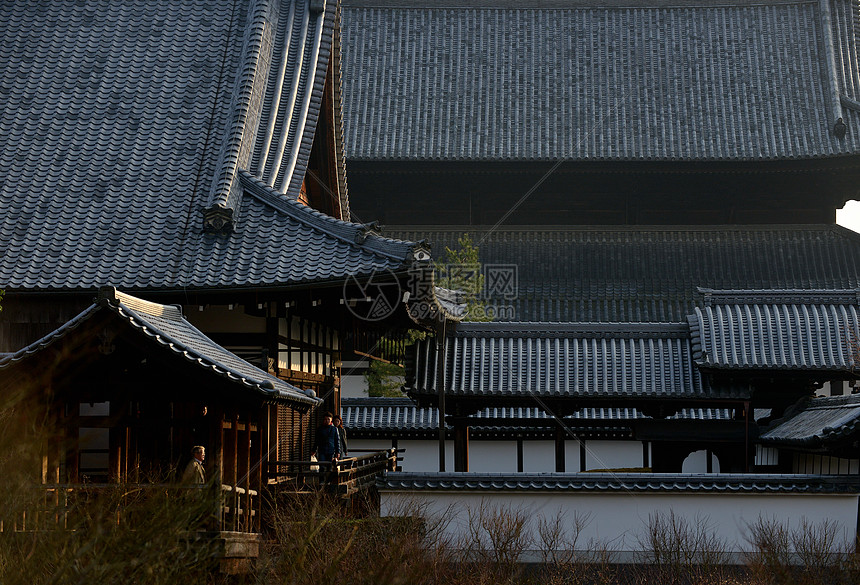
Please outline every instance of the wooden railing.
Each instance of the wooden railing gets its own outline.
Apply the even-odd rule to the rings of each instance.
[[[395,471],[397,463],[397,449],[391,449],[376,451],[354,457],[346,457],[333,462],[299,461],[275,461],[269,463],[271,483],[289,483],[297,489],[308,488],[324,488],[340,495],[349,495],[366,487],[375,482],[376,477],[387,471]]]
[[[237,486],[221,485],[222,498],[221,515],[221,530],[239,532],[257,532],[259,524],[257,517],[258,491]]]
[[[259,503],[257,491],[222,484],[218,501],[210,491],[212,485],[181,485],[166,483],[107,483],[103,484],[87,483],[83,484],[41,484],[35,487],[35,495],[16,511],[0,510],[0,532],[10,532],[76,529],[80,523],[82,514],[91,516],[93,507],[100,508],[102,513],[108,513],[116,525],[125,524],[134,525],[136,515],[146,512],[146,506],[158,499],[187,508],[190,506],[200,508],[200,518],[204,515],[211,518],[204,523],[207,530],[242,532],[257,532],[259,524],[257,514]],[[211,512],[204,512],[207,507]]]

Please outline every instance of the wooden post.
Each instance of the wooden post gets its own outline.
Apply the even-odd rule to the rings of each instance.
[[[224,434],[225,412],[223,407],[216,401],[212,406],[211,418],[209,424],[209,444],[206,448],[206,466],[207,478],[212,484],[216,494],[216,512],[219,519],[218,530],[225,529],[224,522],[221,486],[223,482],[223,477],[225,461],[224,446]]]
[[[228,455],[231,459],[232,465],[231,464],[230,484],[233,488],[234,499],[233,508],[233,516],[232,529],[238,532],[239,516],[238,512],[239,504],[239,500],[238,493],[236,489],[239,485],[238,462],[239,464],[239,438],[238,425],[239,417],[237,412],[231,410],[230,418],[232,423],[231,428],[231,441],[232,452]]]
[[[439,471],[443,473],[446,469],[446,434],[445,415],[446,411],[445,396],[445,386],[444,382],[445,374],[445,362],[444,358],[446,326],[446,320],[443,316],[437,324],[436,331],[436,386],[438,397],[438,409],[439,463]]]
[[[456,419],[454,426],[454,463],[456,472],[469,472],[469,427],[464,419]]]
[[[556,472],[565,472],[565,431],[558,425],[555,431],[555,460]]]
[[[750,473],[749,448],[749,426],[750,402],[746,400],[743,404],[744,411],[745,431],[744,454],[744,463],[745,473]]]
[[[579,441],[580,457],[580,472],[586,471],[587,467],[586,456],[587,458],[587,451],[585,445],[585,440],[580,437],[578,443]]]
[[[524,442],[521,436],[517,438],[517,469],[521,474],[524,470]]]
[[[244,516],[244,522],[239,528],[247,532],[251,532],[251,521],[252,517],[251,512],[251,476],[252,472],[251,441],[251,420],[250,413],[246,416],[245,432],[241,438],[244,466],[243,473],[245,493]]]

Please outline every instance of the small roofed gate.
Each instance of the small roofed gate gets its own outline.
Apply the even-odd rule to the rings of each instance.
[[[21,450],[21,466],[29,483],[36,477],[47,495],[38,509],[3,519],[3,531],[68,526],[68,510],[79,494],[91,494],[120,485],[133,485],[133,492],[155,491],[180,497],[194,490],[211,490],[213,510],[207,513],[206,529],[224,532],[256,533],[260,531],[266,461],[278,451],[277,409],[304,411],[320,401],[252,366],[215,344],[184,320],[178,308],[150,303],[112,291],[63,327],[29,347],[0,360],[0,393],[3,416],[18,417],[21,429],[18,437],[33,437],[33,451]],[[205,447],[205,484],[182,477],[195,446]],[[125,520],[118,511],[117,522]]]

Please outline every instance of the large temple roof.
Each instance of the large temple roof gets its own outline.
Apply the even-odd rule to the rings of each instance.
[[[382,238],[364,226],[336,220],[297,202],[315,137],[328,71],[337,67],[336,1],[296,0],[226,1],[173,0],[165,2],[5,2],[0,5],[0,154],[0,283],[8,291],[88,289],[109,285],[136,291],[281,286],[340,279],[410,265],[415,245]],[[333,214],[349,217],[344,190],[331,193]],[[339,154],[339,109],[334,110],[335,158]]]
[[[525,2],[474,0],[409,1],[403,0],[346,0],[343,19],[346,144],[349,160],[373,160],[750,161],[836,157],[860,153],[860,74],[855,29],[858,7],[852,0],[674,1],[619,0],[611,2],[546,0]]]

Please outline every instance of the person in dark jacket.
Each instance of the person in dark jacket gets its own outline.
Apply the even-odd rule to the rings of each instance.
[[[345,428],[343,426],[343,422],[341,416],[335,415],[333,419],[333,424],[337,429],[339,434],[340,442],[340,452],[342,457],[346,457],[348,453],[347,442],[347,436]]]
[[[333,424],[333,415],[329,412],[324,414],[323,424],[316,430],[316,440],[312,455],[315,455],[320,462],[329,462],[337,460],[341,456],[340,435],[337,429]]]

